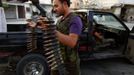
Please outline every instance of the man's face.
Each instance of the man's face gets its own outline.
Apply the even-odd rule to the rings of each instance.
[[[64,10],[63,3],[62,3],[58,0],[53,0],[53,11],[55,12],[56,16],[57,17],[62,16],[64,14]]]

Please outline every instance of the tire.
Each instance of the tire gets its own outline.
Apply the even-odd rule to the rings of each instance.
[[[50,72],[45,58],[43,58],[45,57],[39,54],[29,54],[25,56],[18,62],[16,69],[16,74],[19,75],[50,75]]]

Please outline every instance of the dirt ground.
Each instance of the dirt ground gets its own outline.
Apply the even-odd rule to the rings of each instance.
[[[86,61],[82,61],[81,64],[81,75],[134,75],[134,64],[130,63],[127,59],[121,58],[116,58],[112,59],[108,59],[98,60]],[[13,71],[9,69],[10,70],[5,70],[3,71],[4,68],[0,68],[0,75],[15,75],[15,71]]]
[[[105,59],[101,60],[90,61],[82,62],[81,65],[81,69],[82,75],[134,75],[134,64],[130,63],[127,59],[121,58],[116,58],[114,59],[107,59],[103,60]]]

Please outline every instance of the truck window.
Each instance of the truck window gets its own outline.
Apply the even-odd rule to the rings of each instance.
[[[119,21],[113,16],[109,14],[95,14],[93,17],[97,24],[103,25],[107,27],[116,28],[116,29],[125,30],[125,29]]]

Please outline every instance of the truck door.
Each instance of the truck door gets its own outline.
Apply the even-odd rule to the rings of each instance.
[[[113,14],[108,12],[94,11],[89,11],[89,20],[94,30],[94,32],[96,31],[100,33],[102,34],[100,35],[104,38],[101,38],[104,40],[98,41],[98,37],[96,38],[95,34],[94,37],[95,35],[96,45],[94,49],[96,49],[94,50],[99,52],[101,53],[97,55],[100,55],[99,57],[100,59],[100,56],[103,58],[114,57],[120,57],[124,56],[124,55],[126,51],[128,40],[129,35],[130,31],[127,26],[122,22],[124,21],[122,21]],[[111,40],[113,41],[107,42],[105,41],[109,40],[107,41]],[[101,54],[102,53],[104,54]]]
[[[129,37],[128,38],[128,42],[127,49],[125,53],[126,57],[133,63],[134,63],[134,26],[132,30],[130,33]]]

